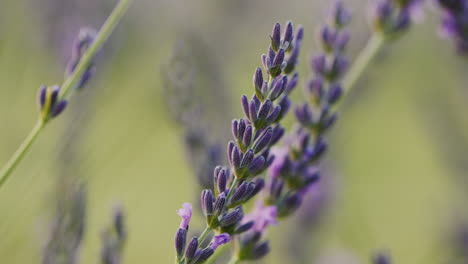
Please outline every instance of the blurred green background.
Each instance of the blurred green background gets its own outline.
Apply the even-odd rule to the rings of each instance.
[[[180,129],[169,119],[162,95],[161,66],[169,58],[176,39],[184,32],[193,31],[209,44],[220,65],[232,109],[213,109],[229,112],[230,118],[214,126],[230,127],[230,119],[241,115],[238,99],[242,93],[251,94],[251,77],[268,45],[270,31],[274,22],[290,20],[305,26],[306,34],[300,65],[302,82],[309,76],[308,57],[317,50],[314,40],[315,29],[324,16],[328,1],[241,0],[237,1],[135,0],[132,7],[101,53],[96,74],[88,87],[74,98],[66,112],[48,126],[0,194],[0,263],[39,263],[53,213],[55,180],[65,175],[78,175],[87,181],[89,198],[86,233],[82,249],[81,263],[98,263],[101,230],[110,223],[111,210],[117,203],[124,206],[128,219],[129,236],[123,263],[171,263],[174,257],[173,237],[180,220],[174,211],[185,201],[198,202],[196,179],[186,161]],[[430,9],[423,23],[414,27],[404,38],[394,43],[377,58],[342,106],[340,121],[331,135],[331,151],[326,161],[334,175],[334,195],[323,221],[304,246],[311,254],[310,263],[366,263],[374,250],[385,249],[391,252],[396,263],[441,263],[450,260],[454,245],[450,239],[451,232],[465,216],[467,185],[468,122],[466,116],[468,96],[465,58],[455,55],[451,45],[437,35],[438,13]],[[80,26],[100,27],[116,1],[73,0],[1,0],[0,8],[0,163],[6,161],[33,125],[37,116],[36,93],[41,84],[61,83],[70,42]],[[350,53],[354,58],[370,34],[366,22],[366,1],[344,1],[352,7],[354,15]],[[273,252],[263,263],[294,263],[286,251],[289,241],[286,234],[292,227],[293,219],[271,229]],[[192,230],[203,228],[198,215],[192,223]],[[294,102],[300,102],[302,91],[298,88]]]

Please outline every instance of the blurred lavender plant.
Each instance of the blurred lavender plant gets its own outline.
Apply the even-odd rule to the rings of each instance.
[[[101,262],[103,264],[118,264],[122,263],[122,256],[124,244],[127,236],[127,232],[125,226],[124,215],[122,210],[120,207],[115,210],[113,217],[113,221],[111,226],[103,232],[102,237]]]
[[[374,29],[384,35],[384,36],[392,38],[400,35],[406,31],[411,25],[414,22],[421,19],[422,15],[422,10],[423,0],[377,0],[371,4],[370,11],[370,19]]]
[[[235,140],[228,143],[228,156],[230,168],[218,166],[214,169],[214,190],[209,189],[203,190],[201,198],[202,209],[206,219],[207,226],[199,237],[194,237],[186,248],[187,232],[192,213],[192,206],[187,203],[178,212],[182,219],[180,227],[176,233],[175,244],[177,254],[176,263],[202,263],[208,260],[219,245],[226,243],[252,228],[262,228],[253,221],[243,222],[243,205],[258,193],[264,187],[264,180],[257,176],[266,170],[272,163],[274,158],[270,153],[270,148],[279,141],[284,133],[284,129],[279,123],[288,111],[291,104],[288,95],[297,86],[298,74],[294,72],[303,36],[303,28],[299,28],[294,35],[293,24],[288,22],[282,36],[280,24],[275,24],[271,38],[271,44],[268,54],[261,55],[264,69],[257,68],[254,74],[254,81],[255,93],[250,101],[246,95],[241,97],[242,108],[246,117],[232,122],[232,133]],[[258,244],[253,240],[252,248],[243,247],[244,251],[235,253],[232,261],[237,262],[242,260],[255,259],[259,258],[268,252],[268,243]],[[214,230],[216,234],[208,246],[204,248],[204,241]],[[267,76],[264,79],[264,70]]]
[[[36,124],[20,146],[0,171],[0,188],[4,184],[19,163],[25,155],[47,123],[52,119],[56,117],[64,111],[74,91],[84,86],[91,76],[93,69],[93,61],[96,54],[113,31],[116,26],[129,6],[131,1],[129,0],[120,0],[96,36],[92,31],[88,30],[82,31],[76,43],[71,61],[67,69],[66,78],[62,84],[49,87],[43,85],[39,90],[39,100],[40,116]]]
[[[170,61],[163,69],[162,75],[163,79],[163,98],[171,118],[183,129],[183,135],[185,144],[186,156],[192,167],[202,188],[213,188],[211,173],[212,168],[226,160],[222,146],[218,142],[228,138],[219,138],[220,134],[225,134],[220,125],[230,114],[225,82],[220,71],[220,66],[209,51],[210,47],[196,35],[191,33],[186,33],[181,39],[177,41]],[[220,108],[224,111],[208,111]],[[210,105],[211,109],[205,107]]]
[[[442,11],[441,34],[446,38],[452,40],[457,50],[461,54],[468,54],[468,1],[464,0],[437,0],[438,3]]]
[[[42,264],[73,264],[78,263],[79,252],[85,229],[86,213],[86,189],[82,183],[69,182],[67,186],[62,186],[69,191],[65,193],[61,193],[61,197],[57,200],[57,204],[54,221],[51,228],[51,232],[44,249]]]

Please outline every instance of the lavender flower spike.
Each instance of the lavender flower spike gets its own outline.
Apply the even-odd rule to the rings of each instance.
[[[280,140],[284,133],[284,128],[282,128],[280,122],[287,113],[290,105],[289,93],[293,91],[298,82],[298,76],[294,71],[297,64],[299,51],[303,36],[303,30],[300,26],[295,32],[292,23],[288,21],[282,36],[279,24],[276,24],[272,34],[272,41],[267,53],[262,55],[263,69],[256,68],[253,82],[254,90],[253,97],[241,96],[241,104],[245,117],[233,121],[231,129],[233,138],[227,145],[227,155],[230,165],[229,169],[218,166],[213,170],[215,190],[203,190],[202,195],[202,206],[207,224],[205,229],[197,240],[197,245],[202,245],[206,238],[213,232],[220,234],[227,234],[217,238],[212,246],[194,251],[192,242],[188,256],[184,257],[182,253],[185,248],[187,229],[191,214],[191,207],[179,210],[182,220],[180,228],[177,232],[175,242],[177,254],[177,260],[179,264],[196,264],[204,262],[214,253],[214,249],[220,244],[230,242],[226,235],[233,236],[248,232],[255,224],[251,221],[246,223],[241,220],[244,218],[243,205],[259,193],[265,185],[264,180],[259,177],[274,162],[274,155],[270,155],[271,148]],[[257,245],[258,240],[253,242],[256,253],[249,254],[249,256],[262,256],[269,250],[265,243]]]

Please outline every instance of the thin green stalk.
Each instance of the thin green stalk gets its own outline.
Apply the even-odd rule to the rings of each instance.
[[[205,240],[211,232],[212,230],[211,228],[207,226],[204,230],[200,236],[198,240],[199,240],[199,244],[202,245]]]
[[[129,6],[132,0],[121,0],[117,5],[101,28],[93,43],[84,54],[72,75],[65,80],[61,86],[61,92],[60,99],[69,99],[76,84],[85,72],[96,54],[111,34]],[[24,157],[47,123],[47,121],[43,121],[40,118],[27,137],[0,171],[0,188],[1,188]]]
[[[385,38],[379,34],[373,34],[367,42],[365,46],[361,51],[348,72],[344,77],[342,82],[342,86],[344,90],[343,96],[351,90],[362,75],[364,71],[369,65],[370,63],[377,54],[382,47],[385,42]]]
[[[0,172],[0,188],[4,184],[11,174],[12,172],[17,166],[23,158],[27,152],[27,151],[31,146],[45,125],[46,124],[40,118],[29,134],[21,144],[10,159],[5,165]]]
[[[229,264],[236,264],[240,263],[240,261],[237,256],[233,255],[235,256],[232,256],[228,263]]]

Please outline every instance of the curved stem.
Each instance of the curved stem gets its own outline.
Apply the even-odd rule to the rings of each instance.
[[[116,26],[131,3],[131,0],[121,0],[117,5],[109,16],[96,37],[95,40],[89,48],[84,54],[74,72],[65,80],[61,86],[62,94],[60,95],[60,99],[69,99],[71,93],[77,82],[82,76],[88,67],[95,55],[99,50],[111,34]],[[2,187],[23,158],[47,123],[47,122],[40,119],[33,128],[27,137],[0,171],[0,188]]]
[[[385,42],[385,38],[378,34],[373,34],[367,42],[365,46],[361,51],[355,60],[350,69],[343,79],[342,84],[343,89],[343,94],[342,98],[353,88],[362,75],[364,71],[383,46]]]

